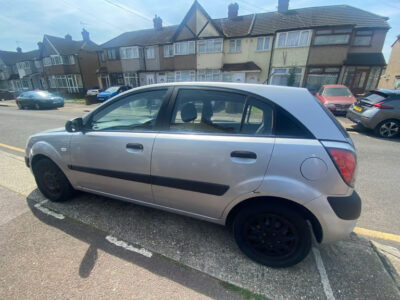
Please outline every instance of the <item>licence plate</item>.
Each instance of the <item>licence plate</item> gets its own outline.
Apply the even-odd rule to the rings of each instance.
[[[362,108],[358,106],[354,106],[354,108],[353,106],[354,110],[358,111],[362,111]]]

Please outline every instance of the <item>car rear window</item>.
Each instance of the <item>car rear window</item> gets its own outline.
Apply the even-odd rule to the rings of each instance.
[[[283,109],[277,106],[276,110],[275,133],[276,136],[281,137],[306,138],[314,138],[313,136],[305,126]]]
[[[360,100],[368,101],[367,102],[371,104],[375,104],[382,101],[386,99],[388,97],[384,94],[380,94],[373,92],[368,94]]]

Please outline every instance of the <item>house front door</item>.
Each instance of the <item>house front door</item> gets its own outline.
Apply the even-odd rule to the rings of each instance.
[[[354,95],[363,94],[365,91],[366,86],[368,79],[368,78],[370,71],[369,67],[358,67],[353,71],[349,72],[348,77],[345,83],[350,89],[351,91]]]
[[[146,74],[146,83],[147,85],[154,84],[155,82],[155,78],[154,74]]]

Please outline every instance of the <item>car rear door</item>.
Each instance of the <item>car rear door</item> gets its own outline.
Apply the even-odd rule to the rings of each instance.
[[[71,151],[69,168],[74,172],[73,177],[76,185],[82,189],[107,195],[118,196],[128,200],[130,199],[151,202],[152,198],[150,179],[150,165],[152,149],[157,130],[157,119],[163,106],[168,97],[168,91],[165,87],[161,89],[150,89],[126,95],[101,107],[90,116],[85,125],[86,131],[73,134],[70,147]]]
[[[216,219],[220,218],[225,207],[233,200],[241,195],[250,193],[259,187],[266,172],[274,145],[275,139],[272,134],[273,112],[273,105],[256,98],[231,90],[195,88],[182,87],[175,90],[173,100],[169,105],[170,115],[168,129],[158,134],[154,143],[151,166],[152,186],[155,204]]]

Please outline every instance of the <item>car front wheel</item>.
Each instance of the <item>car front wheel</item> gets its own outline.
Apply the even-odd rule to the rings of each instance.
[[[68,199],[73,195],[74,191],[71,185],[66,177],[56,164],[49,159],[41,159],[32,165],[32,168],[35,179],[39,189],[45,197],[54,202],[59,202],[64,201]]]
[[[23,105],[19,102],[17,102],[18,109],[22,110],[23,109],[24,109]]]
[[[392,138],[397,136],[400,132],[400,124],[398,121],[394,120],[386,120],[382,122],[376,127],[375,131],[380,137],[387,138]]]
[[[305,258],[311,249],[311,235],[309,227],[305,220],[300,214],[290,207],[274,203],[265,203],[257,205],[249,206],[240,211],[234,219],[233,228],[234,237],[239,247],[250,259],[267,266],[277,268],[288,267],[297,264]]]

